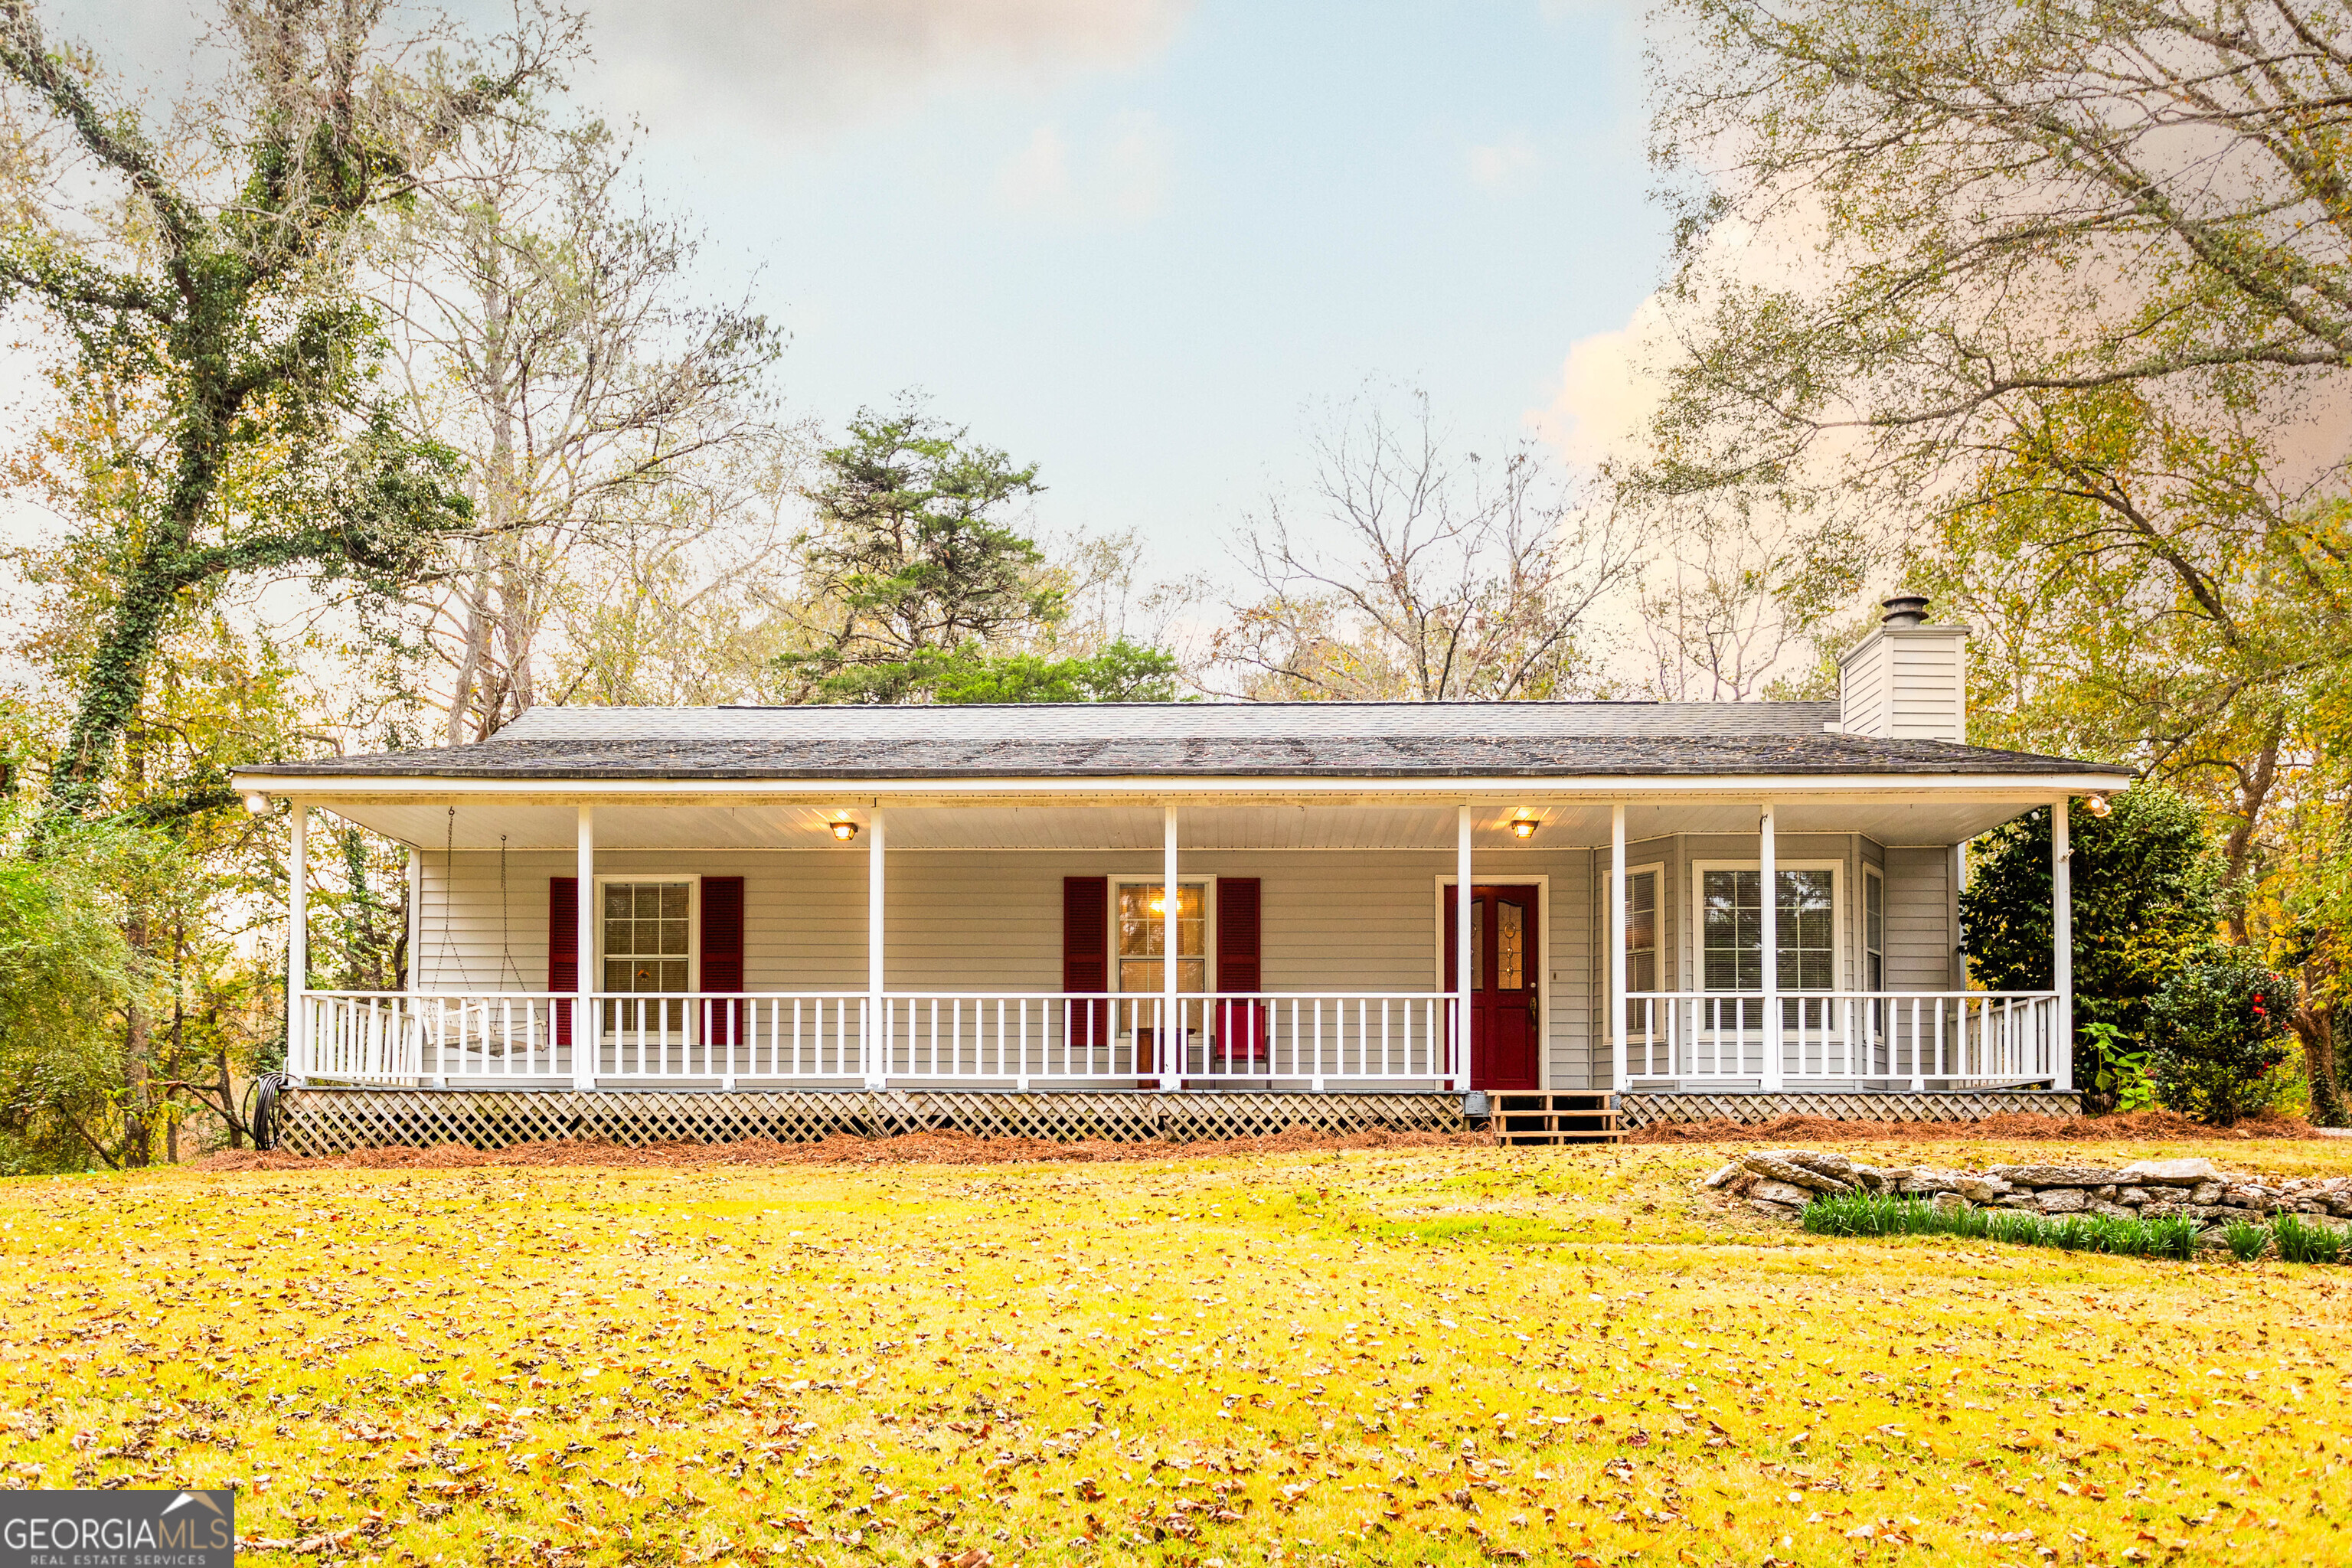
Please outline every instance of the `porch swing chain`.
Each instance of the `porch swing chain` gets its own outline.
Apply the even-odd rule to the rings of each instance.
[[[512,977],[514,989],[519,992],[526,988],[511,953],[509,881],[508,877],[508,835],[501,833],[499,839],[499,887],[501,900],[501,958],[505,972]]]
[[[463,956],[455,947],[450,905],[454,889],[454,830],[457,808],[448,807],[445,845],[445,899],[442,952],[443,960],[456,970],[461,988],[470,988],[470,977],[466,968]]]

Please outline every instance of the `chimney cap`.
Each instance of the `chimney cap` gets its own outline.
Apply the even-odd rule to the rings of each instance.
[[[1929,598],[1924,595],[1900,594],[1882,601],[1884,611],[1880,625],[1891,627],[1916,626],[1926,623]]]

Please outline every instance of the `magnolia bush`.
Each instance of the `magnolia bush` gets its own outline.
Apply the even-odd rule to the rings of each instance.
[[[2283,1086],[2277,1071],[2291,1053],[2287,1027],[2294,1004],[2293,980],[2270,971],[2254,952],[2245,949],[2217,948],[2168,980],[2149,1005],[2149,1033],[2153,1047],[2152,1076],[2163,1104],[2223,1126],[2270,1105]]]

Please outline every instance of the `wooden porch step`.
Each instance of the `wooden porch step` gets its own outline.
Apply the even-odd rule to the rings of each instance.
[[[1620,1142],[1622,1139],[1614,1091],[1490,1091],[1490,1114],[1498,1142],[1507,1145],[1551,1145]]]

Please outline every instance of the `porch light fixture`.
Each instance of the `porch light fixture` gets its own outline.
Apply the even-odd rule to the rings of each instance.
[[[242,804],[248,814],[257,816],[267,815],[270,808],[270,803],[267,795],[259,792],[249,792],[243,795]]]
[[[1520,816],[1513,818],[1508,825],[1511,831],[1518,838],[1524,840],[1532,837],[1538,826],[1538,821],[1526,816]]]
[[[835,820],[828,825],[830,833],[838,840],[845,843],[853,839],[858,834],[859,826],[856,822],[847,820]]]
[[[2110,804],[2104,795],[2093,795],[2086,799],[2086,807],[2094,817],[2105,818],[2110,815],[2111,809]]]

